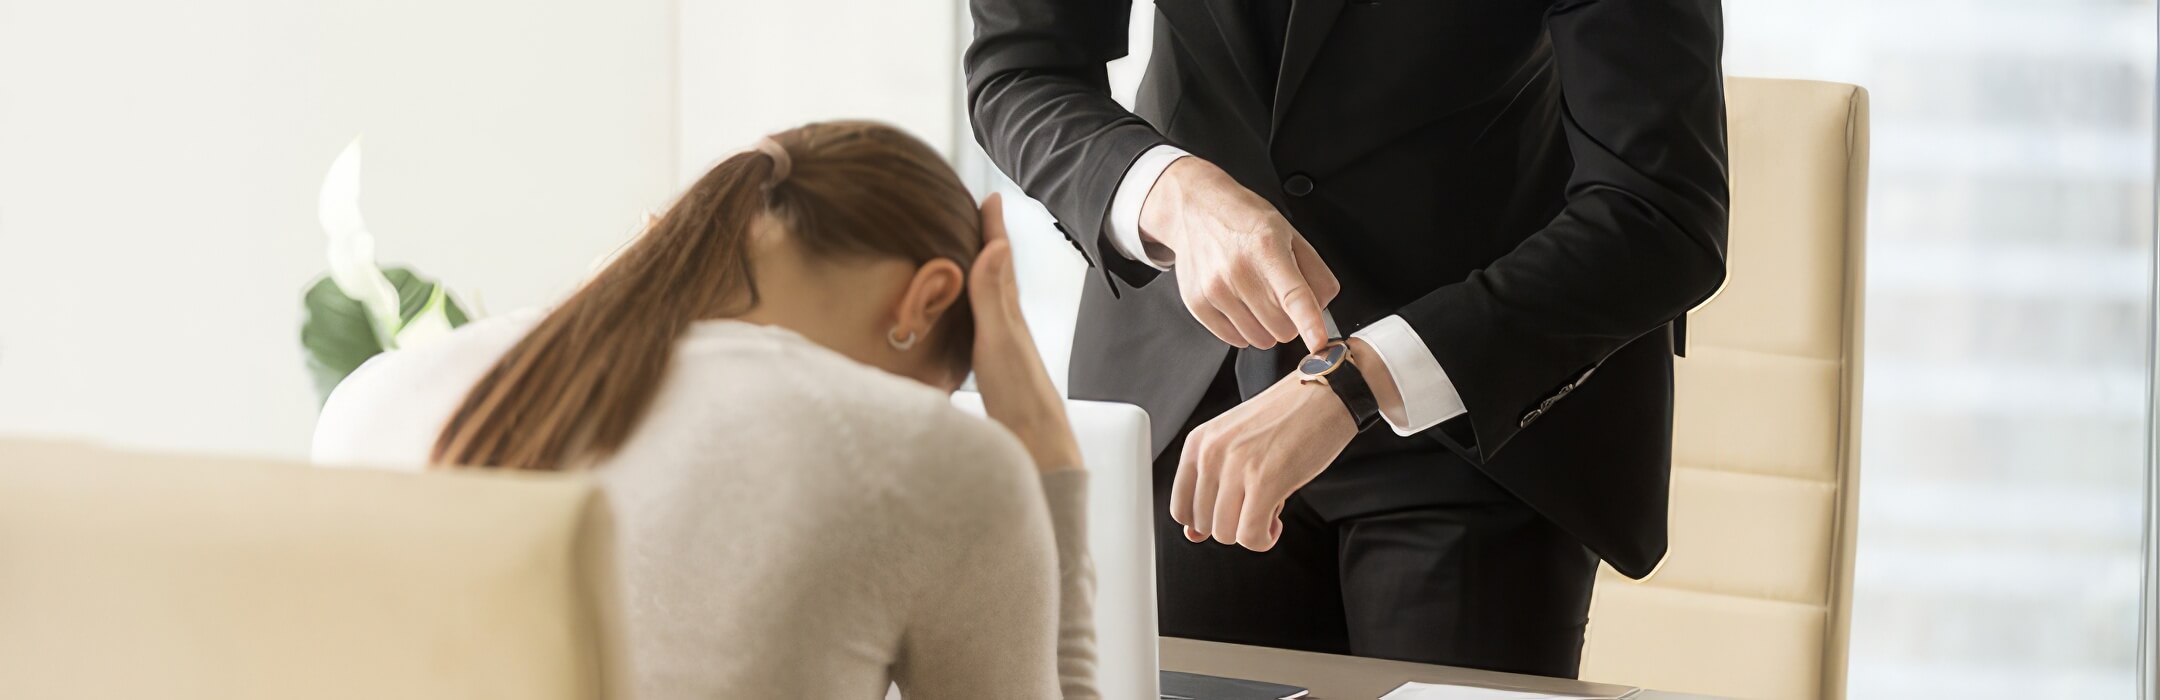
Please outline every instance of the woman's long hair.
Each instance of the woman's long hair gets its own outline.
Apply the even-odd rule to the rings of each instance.
[[[450,417],[432,449],[432,463],[516,470],[561,470],[573,459],[606,456],[624,444],[657,392],[679,336],[694,321],[737,315],[757,303],[757,292],[747,251],[752,221],[760,214],[772,216],[808,255],[819,259],[878,257],[906,259],[917,264],[947,257],[968,270],[983,243],[978,212],[967,189],[931,147],[893,127],[868,122],[815,123],[770,136],[770,144],[729,157],[708,172],[614,261],[544,319],[489,370]],[[945,315],[925,340],[928,350],[948,360],[959,374],[967,370],[973,333],[972,316],[963,308]]]

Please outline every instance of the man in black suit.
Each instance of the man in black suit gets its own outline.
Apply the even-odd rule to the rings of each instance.
[[[1133,112],[1111,100],[1103,64],[1124,54],[1130,4],[1120,0],[972,0],[977,34],[965,57],[974,130],[993,160],[1047,207],[1100,276],[1084,288],[1070,375],[1074,397],[1137,402],[1155,419],[1161,630],[1169,635],[1563,676],[1576,674],[1597,560],[1640,578],[1665,554],[1674,355],[1684,344],[1684,315],[1722,283],[1728,221],[1718,0],[1158,0],[1152,55]],[[1347,363],[1298,356],[1329,344],[1339,330]]]

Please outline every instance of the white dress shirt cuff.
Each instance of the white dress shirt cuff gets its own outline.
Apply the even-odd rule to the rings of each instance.
[[[1353,337],[1364,339],[1385,364],[1402,399],[1404,411],[1401,422],[1383,412],[1383,417],[1398,435],[1410,436],[1467,412],[1458,392],[1428,347],[1412,327],[1398,315],[1390,315],[1354,333]]]
[[[1190,154],[1170,145],[1158,145],[1143,153],[1129,168],[1113,195],[1108,218],[1112,247],[1124,257],[1146,264],[1158,270],[1167,270],[1175,260],[1171,257],[1150,255],[1142,237],[1140,223],[1142,208],[1154,185],[1173,162]]]

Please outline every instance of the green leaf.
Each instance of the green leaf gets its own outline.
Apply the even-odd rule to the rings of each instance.
[[[318,279],[306,292],[303,299],[304,314],[300,338],[306,357],[306,365],[316,390],[319,402],[325,401],[337,384],[369,358],[383,350],[375,338],[366,311],[360,303],[344,295],[326,275]]]
[[[334,282],[326,276],[316,280],[304,294],[301,340],[309,372],[320,402],[325,401],[340,382],[370,358],[385,350],[375,337],[365,307],[343,293]],[[390,268],[383,272],[399,293],[401,323],[409,321],[426,309],[437,284],[406,268]],[[453,328],[466,324],[469,318],[455,300],[445,295],[443,312]]]

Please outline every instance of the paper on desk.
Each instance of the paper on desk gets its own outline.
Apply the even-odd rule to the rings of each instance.
[[[1527,691],[1448,685],[1438,685],[1413,682],[1407,682],[1384,696],[1379,700],[1619,700],[1614,696],[1592,695],[1555,694]]]

